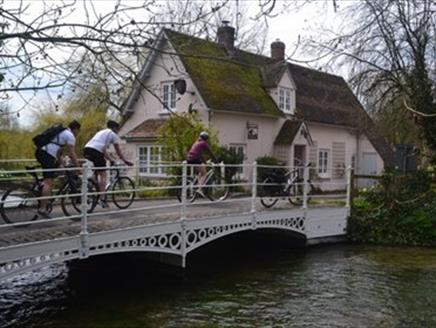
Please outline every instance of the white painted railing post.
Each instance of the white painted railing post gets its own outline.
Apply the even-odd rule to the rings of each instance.
[[[306,214],[308,206],[308,198],[309,186],[310,166],[306,165],[304,166],[303,175],[303,209],[305,213]]]
[[[187,161],[183,161],[182,164],[182,177],[181,204],[181,215],[180,219],[181,229],[181,243],[182,267],[185,268],[186,264],[186,221],[185,223],[186,215],[187,192]]]
[[[80,245],[80,258],[87,258],[89,255],[89,239],[87,227],[88,223],[88,202],[87,204],[88,196],[88,177],[91,176],[91,168],[89,162],[85,161],[82,168],[82,173],[81,206],[81,222]]]
[[[256,208],[257,188],[257,163],[255,160],[252,165],[252,181],[251,200],[251,213],[255,213],[256,212]]]
[[[182,172],[181,201],[181,215],[180,219],[181,221],[185,220],[186,216],[186,212],[187,192],[187,161],[183,161],[182,164]]]
[[[346,191],[346,204],[347,214],[350,215],[351,205],[351,200],[352,182],[352,166],[348,166],[347,168],[346,175],[347,184]]]
[[[256,229],[257,225],[256,218],[256,208],[257,188],[257,178],[258,174],[257,167],[257,161],[254,161],[252,165],[252,184],[251,199],[251,203],[252,223],[252,230]]]

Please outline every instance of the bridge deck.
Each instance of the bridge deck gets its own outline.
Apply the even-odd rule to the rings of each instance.
[[[137,211],[133,211],[117,213],[110,213],[114,206],[108,209],[99,209],[95,215],[88,217],[88,232],[91,233],[115,230],[139,226],[145,226],[158,223],[171,222],[177,222],[180,218],[180,207],[172,200],[151,200],[149,201],[139,201],[134,203],[130,209],[138,209]],[[29,226],[23,227],[5,227],[0,230],[0,248],[41,241],[52,240],[65,237],[76,236],[80,234],[80,222],[75,222],[69,219],[60,221],[38,223],[38,221]],[[237,202],[227,203],[199,201],[187,207],[186,214],[186,219],[190,220],[220,217],[251,212],[251,199],[242,199]],[[274,208],[266,210],[258,203],[256,209],[258,212],[296,209],[294,211],[301,211],[301,208],[292,207],[288,202],[282,201],[277,203]],[[322,218],[327,215],[326,207],[312,207],[308,209],[309,216]],[[328,216],[334,216],[339,217],[343,216],[343,209],[329,207]],[[60,210],[55,209],[52,217],[61,216]],[[154,207],[156,206],[163,206],[159,208],[140,210],[139,209],[145,207]]]

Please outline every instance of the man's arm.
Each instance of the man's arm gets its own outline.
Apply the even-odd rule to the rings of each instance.
[[[132,164],[133,166],[133,163],[125,159],[125,158],[121,151],[120,147],[118,143],[114,143],[114,147],[117,154],[122,161],[126,164],[131,166]]]
[[[80,166],[78,161],[76,153],[74,147],[74,145],[71,145],[67,144],[66,147],[67,152],[73,163],[74,167],[78,167]]]

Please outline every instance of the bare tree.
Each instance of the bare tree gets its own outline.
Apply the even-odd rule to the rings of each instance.
[[[436,51],[436,3],[432,0],[409,1],[405,0],[363,0],[350,3],[337,0],[335,5],[339,6],[338,14],[344,23],[339,29],[329,31],[327,38],[309,39],[309,49],[317,54],[318,58],[329,58],[328,65],[344,65],[349,68],[350,76],[350,81],[360,95],[374,111],[381,111],[393,103],[405,103],[403,109],[410,108],[409,112],[415,117],[415,123],[419,126],[422,136],[432,151],[436,154],[436,102],[435,98],[436,82],[436,69],[435,65]],[[401,116],[407,110],[397,112]]]
[[[106,92],[105,101],[116,108],[120,108],[120,99],[138,78],[137,74],[147,55],[153,46],[153,41],[163,26],[182,31],[195,31],[203,36],[208,34],[217,27],[217,22],[231,13],[241,26],[239,37],[242,48],[250,47],[249,40],[258,39],[258,35],[266,31],[266,23],[251,22],[244,31],[242,13],[243,1],[220,0],[198,1],[193,0],[165,2],[150,0],[130,2],[114,0],[110,8],[101,6],[99,2],[89,0],[53,1],[0,1],[0,102],[15,98],[21,98],[25,104],[22,108],[12,108],[9,114],[19,112],[25,107],[32,106],[32,98],[39,92],[45,92],[48,99],[52,99],[53,103],[59,103],[68,93],[87,88],[94,83],[105,86]],[[257,19],[270,16],[278,7],[275,0],[259,0]],[[252,28],[259,25],[259,29]]]
[[[84,74],[84,62],[86,61],[88,72],[95,77],[99,76],[119,88],[128,84],[137,77],[134,74],[144,59],[160,27],[171,25],[188,25],[210,18],[212,14],[221,9],[229,0],[221,1],[207,11],[200,11],[181,22],[172,22],[155,15],[156,2],[152,0],[128,3],[114,0],[112,8],[101,9],[98,2],[87,1],[37,2],[0,2],[0,100],[9,100],[12,96],[25,98],[29,103],[29,93],[34,94],[39,91],[55,90],[55,99],[61,100],[67,87],[83,88],[77,77]],[[115,90],[108,90],[110,96]],[[111,104],[117,106],[116,101]]]

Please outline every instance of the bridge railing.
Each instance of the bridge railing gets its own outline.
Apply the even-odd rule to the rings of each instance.
[[[12,227],[21,229],[15,229],[15,235],[22,231],[28,231],[39,225],[53,232],[45,238],[57,238],[61,236],[55,232],[62,230],[64,234],[87,234],[95,231],[108,230],[154,223],[160,220],[185,220],[195,217],[234,212],[254,212],[267,209],[258,201],[265,197],[278,200],[287,200],[289,196],[281,192],[263,193],[271,187],[283,188],[286,181],[265,181],[268,171],[281,169],[291,173],[287,178],[292,178],[294,174],[299,174],[300,179],[295,179],[292,184],[301,200],[294,206],[286,201],[274,206],[288,207],[292,206],[307,209],[314,206],[350,206],[350,184],[351,168],[347,168],[341,176],[327,170],[313,167],[277,166],[259,165],[255,162],[250,164],[238,164],[215,166],[209,165],[209,170],[215,170],[214,178],[206,182],[203,190],[206,194],[212,190],[217,193],[210,199],[199,197],[196,185],[192,182],[195,178],[195,166],[184,163],[154,163],[147,168],[157,168],[166,174],[159,176],[142,177],[140,182],[129,172],[136,172],[142,168],[135,166],[131,167],[121,166],[105,168],[109,174],[116,169],[121,170],[122,175],[133,179],[134,184],[123,189],[114,188],[98,192],[96,185],[92,182],[96,169],[85,163],[81,168],[62,168],[49,170],[65,174],[57,180],[52,195],[43,197],[37,185],[31,188],[34,181],[32,175],[41,176],[46,170],[39,169],[27,170],[0,170],[0,214],[3,221],[0,225],[0,229],[11,231]],[[59,192],[66,180],[65,176],[66,172],[79,173],[80,178],[74,181],[75,187],[67,193]],[[127,197],[135,192],[135,198],[132,204],[126,208],[113,206],[118,194]],[[38,207],[44,199],[51,205],[50,218],[43,218],[37,214]],[[111,200],[109,209],[100,208],[100,204],[94,204],[94,200],[106,197]],[[208,204],[229,204],[220,206],[218,211]],[[130,201],[121,198],[120,202]]]

